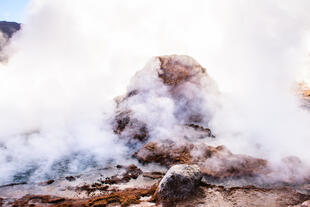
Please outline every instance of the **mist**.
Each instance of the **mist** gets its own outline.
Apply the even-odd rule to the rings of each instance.
[[[293,155],[309,163],[310,115],[300,107],[300,101],[295,92],[298,80],[309,81],[306,76],[309,64],[310,4],[308,0],[295,2],[291,1],[230,1],[226,0],[216,1],[144,1],[140,0],[126,1],[117,0],[110,2],[96,0],[88,2],[80,0],[63,1],[59,0],[34,0],[29,3],[22,28],[10,41],[3,51],[10,60],[0,65],[0,184],[11,182],[20,178],[27,171],[33,181],[58,174],[60,169],[54,166],[65,160],[69,164],[65,167],[70,172],[79,172],[95,165],[102,165],[127,159],[128,147],[117,139],[110,124],[114,115],[115,105],[113,98],[123,94],[135,84],[140,84],[130,79],[153,57],[160,55],[185,54],[195,58],[206,69],[208,74],[216,83],[221,94],[213,98],[215,104],[207,104],[201,109],[213,112],[209,125],[217,137],[217,143],[223,144],[236,153],[244,153],[261,157],[276,162],[283,157]],[[142,109],[136,109],[136,116],[143,116],[145,120],[153,123],[160,112],[165,111],[168,117],[173,112],[169,99],[160,100],[160,107],[148,109],[152,104],[144,105],[145,113],[139,113]],[[158,129],[167,126],[172,126],[175,120],[161,117],[162,122]]]

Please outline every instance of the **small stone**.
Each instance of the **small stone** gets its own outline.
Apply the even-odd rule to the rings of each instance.
[[[77,179],[73,176],[69,176],[65,177],[66,180],[70,182],[73,181],[75,181]]]

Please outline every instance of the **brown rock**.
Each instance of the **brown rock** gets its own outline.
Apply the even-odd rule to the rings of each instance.
[[[126,95],[116,98],[116,102],[117,106],[115,118],[113,125],[114,132],[122,139],[126,140],[131,144],[136,144],[136,142],[146,142],[150,137],[150,132],[154,126],[150,126],[141,116],[135,116],[135,105],[143,104],[147,103],[147,98],[157,96],[171,99],[175,105],[175,111],[170,114],[180,121],[179,125],[190,127],[198,131],[203,132],[205,137],[209,136],[214,137],[207,126],[211,115],[206,111],[205,106],[208,98],[205,94],[209,94],[217,93],[217,88],[214,82],[207,74],[205,69],[191,57],[183,55],[172,55],[170,56],[161,56],[153,58],[153,64],[148,65],[142,70],[136,73],[132,80]]]
[[[199,162],[202,172],[206,175],[219,179],[235,177],[254,176],[262,174],[269,172],[267,166],[267,161],[262,159],[254,158],[250,156],[244,155],[236,155],[234,154],[230,156],[215,156],[208,159],[203,162]]]
[[[182,145],[178,145],[175,143],[163,143],[161,144],[153,142],[149,142],[137,151],[133,156],[143,163],[157,163],[167,167],[170,167],[175,164],[196,164],[200,166],[203,173],[208,176],[220,179],[231,177],[252,176],[268,173],[267,161],[262,159],[255,158],[250,156],[234,154],[223,146],[214,147],[201,144],[194,144],[186,143]]]
[[[192,157],[190,153],[190,152],[194,146],[192,145],[184,145],[177,147],[176,147],[175,143],[163,143],[161,144],[153,142],[150,142],[146,144],[136,152],[133,156],[143,163],[157,163],[167,167],[169,167],[175,164],[182,164],[186,163],[188,164],[192,162]]]

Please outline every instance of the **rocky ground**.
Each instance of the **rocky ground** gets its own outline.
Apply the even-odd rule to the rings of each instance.
[[[300,169],[306,168],[297,157],[291,157],[283,158],[283,164],[292,176],[275,179],[277,171],[272,168],[267,160],[240,154],[234,154],[224,146],[213,144],[216,137],[208,126],[208,111],[204,111],[205,97],[209,98],[218,92],[216,87],[204,68],[193,59],[186,56],[163,56],[154,58],[149,66],[137,73],[128,89],[127,95],[114,99],[117,104],[113,126],[114,132],[132,151],[132,160],[126,165],[112,165],[94,169],[79,175],[70,175],[56,179],[33,183],[13,183],[0,187],[0,206],[129,206],[192,206],[221,207],[239,207],[250,206],[283,207],[294,206],[303,207],[310,206],[310,173],[308,178],[299,176]],[[173,124],[173,138],[169,134],[154,130],[154,124],[162,131],[161,125],[151,120],[147,120],[135,110],[137,105],[146,104],[150,97],[160,99],[168,98],[174,102],[176,107]],[[153,84],[144,84],[145,81]],[[154,134],[158,135],[155,139]]]
[[[214,185],[202,172],[201,177],[190,175],[185,180],[184,169],[174,174],[167,173],[166,178],[162,179],[166,170],[162,170],[149,172],[147,168],[143,170],[132,165],[127,167],[119,166],[108,169],[98,169],[86,174],[66,177],[34,184],[14,184],[1,187],[1,200],[2,206],[192,206],[223,207],[265,206],[267,207],[274,206],[280,207],[285,206],[309,206],[301,204],[310,199],[309,191],[306,184],[300,184],[300,186],[265,187],[245,186],[234,187],[226,185]],[[160,189],[164,189],[166,194],[160,193]],[[166,185],[160,185],[163,181]]]

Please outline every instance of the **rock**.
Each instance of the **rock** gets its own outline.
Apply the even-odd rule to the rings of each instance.
[[[175,86],[179,85],[187,81],[192,81],[191,79],[197,78],[201,75],[206,74],[206,70],[196,61],[192,58],[188,56],[182,55],[172,55],[170,56],[162,56],[158,57],[161,63],[161,67],[158,71],[158,75],[166,85]]]
[[[215,147],[206,145],[202,143],[194,143],[186,142],[182,144],[178,144],[173,142],[149,142],[139,149],[133,156],[142,163],[157,163],[166,167],[170,167],[176,164],[195,164],[199,166],[204,175],[215,179],[234,178],[245,176],[254,176],[263,175],[269,172],[268,163],[266,160],[245,155],[235,154],[231,153],[225,146],[219,146]]]
[[[211,111],[207,108],[209,104],[216,105],[214,97],[219,94],[215,83],[208,75],[206,71],[198,62],[189,56],[181,55],[171,55],[169,56],[161,56],[153,58],[144,68],[136,73],[128,87],[128,92],[123,96],[115,99],[117,105],[113,125],[114,132],[122,139],[127,141],[134,148],[137,143],[145,143],[152,137],[157,136],[165,139],[169,137],[161,137],[161,133],[153,133],[155,128],[168,128],[167,124],[175,122],[175,124],[181,130],[189,128],[200,133],[200,138],[209,137],[214,137],[211,131],[208,127],[208,123],[212,115]],[[168,118],[172,122],[167,122]],[[156,122],[153,118],[156,117]]]
[[[66,176],[65,179],[70,182],[75,181],[77,179],[73,176]]]
[[[139,149],[133,156],[134,157],[138,159],[141,163],[157,163],[167,167],[171,167],[172,165],[179,164],[190,164],[192,161],[192,157],[190,153],[193,147],[195,147],[191,144],[192,145],[183,145],[179,146],[174,143],[165,143],[149,142]]]
[[[0,21],[0,31],[4,34],[9,38],[11,38],[15,32],[16,32],[21,29],[21,24],[14,22]]]
[[[220,150],[207,159],[203,161],[198,163],[201,168],[201,171],[206,175],[212,177],[216,179],[233,178],[248,177],[252,177],[261,175],[265,175],[269,172],[268,163],[266,160],[252,157],[247,155],[233,154],[229,152],[228,154]]]
[[[123,111],[119,113],[118,113],[115,118],[113,129],[116,134],[120,135],[121,138],[126,139],[127,139],[128,143],[132,143],[135,144],[135,142],[142,142],[146,141],[149,137],[148,129],[146,124],[143,122],[137,119],[132,117],[130,112],[128,111]]]
[[[168,170],[168,171],[159,184],[156,193],[156,198],[158,202],[167,203],[171,202],[175,202],[183,200],[191,196],[198,188],[200,181],[202,177],[202,173],[197,165],[193,165],[179,164],[180,165],[175,165]]]

